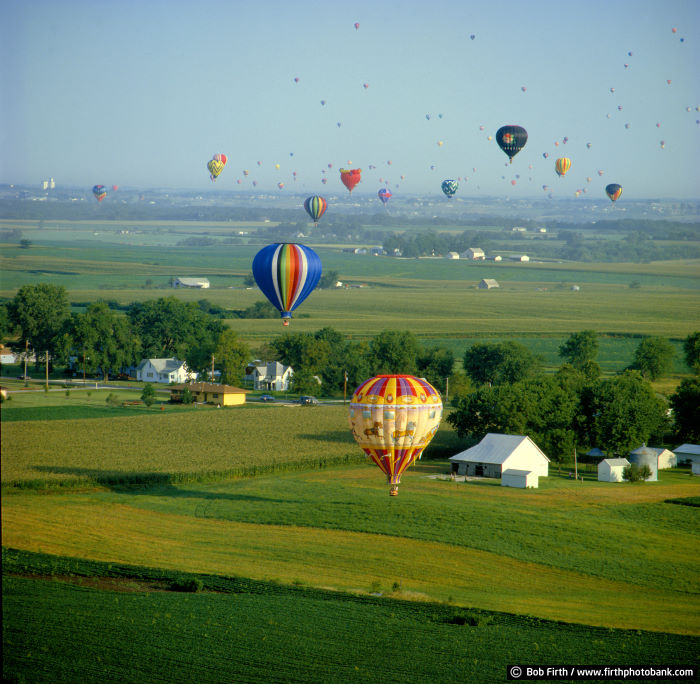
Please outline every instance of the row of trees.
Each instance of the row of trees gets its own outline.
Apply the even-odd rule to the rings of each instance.
[[[318,393],[320,380],[323,393],[351,391],[365,379],[376,373],[406,373],[424,377],[453,401],[454,411],[449,418],[460,435],[478,440],[489,431],[530,434],[555,458],[566,458],[576,445],[596,445],[610,453],[623,453],[645,441],[660,439],[669,426],[667,401],[656,395],[649,382],[669,371],[675,350],[667,340],[653,336],[642,339],[629,368],[619,375],[603,379],[597,362],[598,336],[592,329],[574,333],[558,348],[563,364],[555,374],[544,375],[541,360],[519,342],[476,343],[463,352],[463,370],[455,371],[454,352],[442,347],[423,347],[411,331],[384,330],[369,340],[348,340],[338,331],[328,326],[314,333],[285,333],[257,352],[262,358],[276,359],[294,368],[293,392]],[[41,284],[22,287],[13,299],[0,308],[0,332],[4,338],[14,335],[38,352],[38,359],[50,361],[92,373],[101,372],[106,377],[145,358],[174,357],[184,360],[193,371],[204,372],[210,368],[213,356],[226,384],[241,384],[245,368],[253,356],[249,347],[219,317],[208,313],[197,303],[184,303],[172,296],[131,304],[124,313],[114,311],[104,302],[90,303],[84,313],[71,313],[64,287]],[[670,399],[677,437],[694,441],[700,439],[700,333],[693,333],[684,342],[685,360],[696,375],[683,381]]]

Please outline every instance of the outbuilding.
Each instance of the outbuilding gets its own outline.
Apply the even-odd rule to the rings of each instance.
[[[500,287],[499,283],[494,279],[482,279],[477,286],[480,289],[494,289]]]
[[[538,475],[532,471],[513,469],[509,469],[502,472],[501,485],[518,488],[538,488]]]
[[[700,464],[700,445],[694,444],[688,444],[686,443],[673,450],[677,458],[677,462],[679,465],[688,463],[692,465],[693,463]]]
[[[527,436],[489,433],[476,445],[448,459],[452,465],[452,471],[458,475],[500,478],[506,470],[512,469],[532,472],[539,476],[547,476],[549,460],[534,442]]]
[[[643,446],[631,452],[629,456],[629,461],[641,468],[646,465],[649,469],[651,473],[645,480],[648,481],[658,481],[658,456],[655,450],[643,445]]]
[[[172,402],[182,402],[182,395],[186,388],[189,389],[194,401],[198,403],[206,403],[224,406],[240,405],[245,403],[246,397],[246,391],[236,387],[222,384],[199,382],[174,385],[170,387]]]
[[[598,465],[598,481],[607,482],[622,482],[624,468],[630,465],[628,460],[624,458],[603,459]]]

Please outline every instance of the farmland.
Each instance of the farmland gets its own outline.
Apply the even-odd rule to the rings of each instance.
[[[661,472],[658,483],[599,484],[590,469],[578,483],[553,466],[536,491],[502,488],[499,481],[454,482],[446,479],[447,457],[465,447],[445,421],[423,459],[404,475],[399,498],[390,498],[381,474],[355,446],[346,424],[347,407],[337,402],[309,408],[278,403],[227,408],[107,405],[110,390],[122,401],[134,397],[133,388],[14,393],[2,409],[3,677],[22,681],[105,681],[106,675],[127,681],[235,681],[467,681],[503,679],[508,662],[634,664],[694,663],[700,647],[700,514],[697,506],[669,503],[697,501],[700,485],[683,469]],[[458,358],[473,341],[519,340],[541,356],[549,369],[559,365],[558,347],[574,330],[593,329],[600,333],[599,363],[608,374],[626,367],[641,336],[658,334],[671,340],[677,353],[669,388],[688,372],[681,358],[681,342],[700,322],[700,264],[693,260],[644,264],[492,263],[347,255],[338,247],[315,245],[327,269],[352,288],[315,291],[292,321],[292,331],[314,331],[329,325],[352,339],[368,339],[385,328],[411,329],[423,344],[448,346]],[[76,309],[101,298],[122,305],[173,294],[186,301],[205,299],[228,310],[245,309],[263,297],[242,284],[258,246],[244,242],[210,248],[177,246],[182,238],[211,233],[221,237],[262,227],[258,224],[167,222],[116,227],[105,221],[74,224],[22,222],[32,248],[2,247],[0,296],[11,297],[23,284],[45,282],[65,286]],[[251,345],[267,342],[283,332],[278,320],[228,318],[226,322]],[[174,291],[166,286],[173,275],[209,277],[212,289]],[[499,279],[500,290],[479,292],[475,285],[485,276]],[[407,655],[394,656],[398,642]]]

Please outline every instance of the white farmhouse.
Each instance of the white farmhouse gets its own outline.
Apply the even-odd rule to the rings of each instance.
[[[476,247],[471,247],[461,254],[462,258],[476,260],[485,260],[485,254],[483,249]]]
[[[527,436],[488,433],[477,445],[457,454],[449,459],[452,465],[452,472],[459,475],[501,478],[505,471],[511,469],[531,472],[539,476],[547,476],[549,460],[534,442]]]
[[[630,465],[629,461],[625,458],[612,458],[602,460],[598,465],[598,481],[609,482],[623,482],[623,472],[624,468]]]
[[[165,384],[174,383],[183,383],[189,380],[196,380],[197,374],[188,370],[186,363],[175,358],[153,358],[153,359],[143,359],[137,368],[137,380],[142,382],[161,383]]]
[[[255,390],[274,391],[287,391],[294,372],[291,366],[286,366],[279,362],[274,361],[266,364],[256,364],[255,362],[246,368],[245,381],[251,384]]]

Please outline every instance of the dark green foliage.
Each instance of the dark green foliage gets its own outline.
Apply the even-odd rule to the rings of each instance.
[[[642,340],[635,351],[632,368],[640,371],[642,376],[651,380],[655,380],[664,375],[671,369],[675,352],[674,348],[667,339],[659,337],[648,337]]]
[[[652,472],[649,466],[645,464],[640,467],[637,463],[632,463],[624,468],[622,475],[623,479],[631,483],[639,482],[643,482],[651,476]]]
[[[683,347],[684,356],[686,363],[696,374],[700,372],[700,331],[691,334],[684,340]]]
[[[417,358],[419,350],[417,339],[411,331],[407,330],[402,331],[396,330],[384,330],[372,339],[369,346],[371,372],[375,374],[414,374],[416,370]]]
[[[187,405],[192,404],[194,399],[192,393],[187,385],[183,390],[181,394],[181,402]]]
[[[672,407],[675,432],[679,440],[687,441],[691,443],[700,443],[700,376],[696,376],[682,380],[675,392],[670,398],[670,403]]]
[[[513,341],[498,343],[477,343],[465,351],[463,362],[465,371],[475,384],[487,384],[492,385],[517,382],[534,375],[539,371],[540,360],[523,345]]]
[[[6,681],[49,681],[56,683],[123,681],[152,684],[167,675],[168,681],[286,681],[309,682],[420,681],[500,681],[505,679],[507,663],[529,661],[536,642],[538,664],[584,663],[615,663],[624,652],[626,667],[692,662],[700,647],[700,638],[679,635],[588,627],[521,616],[381,597],[361,596],[238,578],[180,573],[3,550],[3,676]],[[157,591],[190,581],[201,582],[204,592]],[[105,589],[90,589],[89,579],[111,578]]]
[[[150,383],[146,383],[143,388],[141,395],[141,399],[146,405],[150,407],[155,401],[155,391],[153,385]]]
[[[582,371],[591,367],[591,365],[596,359],[598,351],[598,336],[596,332],[592,330],[585,330],[573,334],[559,347],[559,355],[573,366],[577,370]]]
[[[204,584],[201,578],[187,578],[185,579],[177,579],[171,582],[170,587],[173,591],[192,593],[197,593],[203,591]]]

